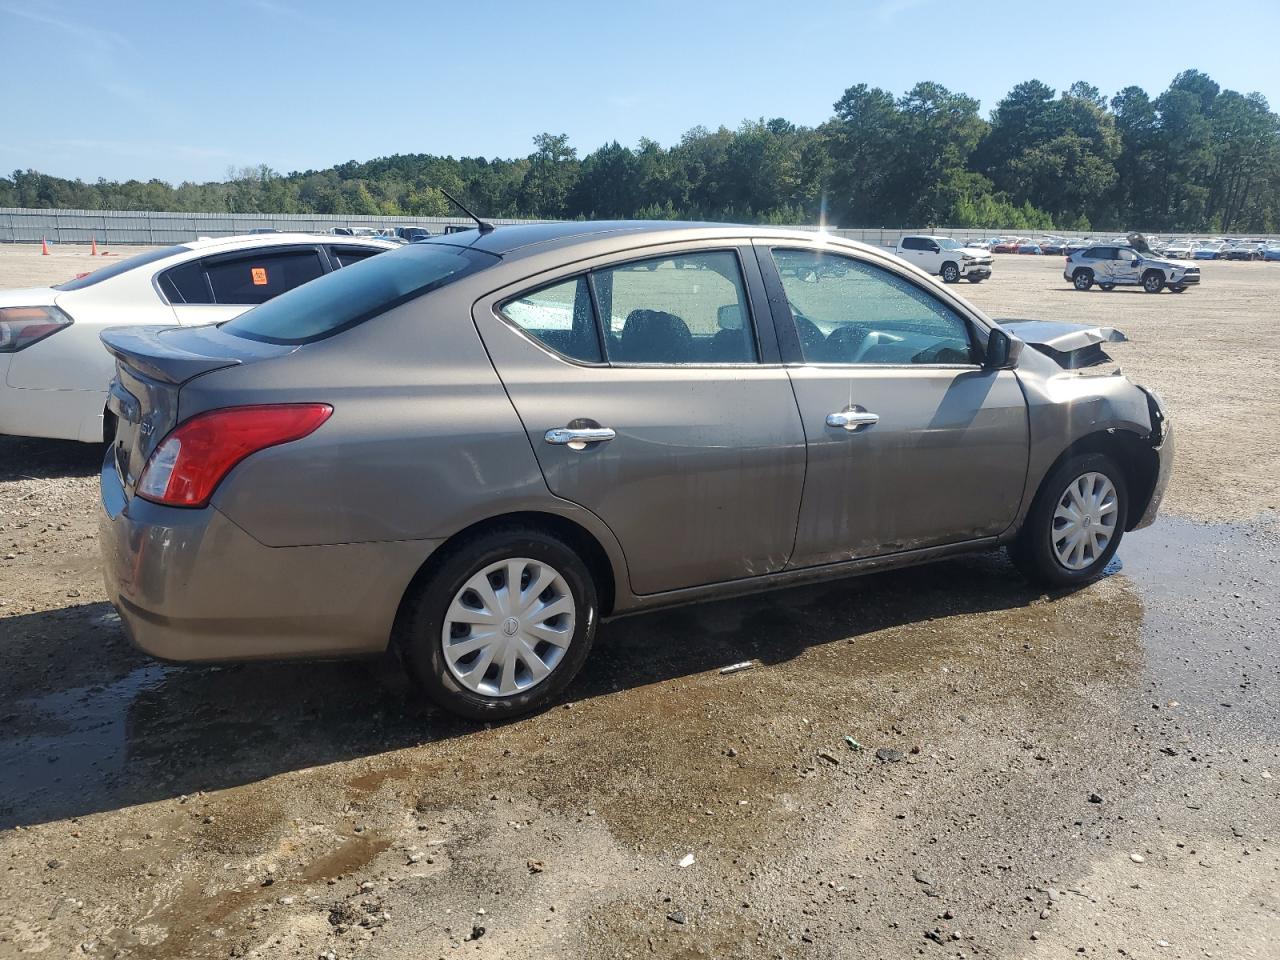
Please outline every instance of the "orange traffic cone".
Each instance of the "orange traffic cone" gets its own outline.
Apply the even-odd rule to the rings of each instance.
[[[50,256],[47,239],[42,238],[42,256]]]
[[[97,256],[96,238],[91,237],[91,256]]]

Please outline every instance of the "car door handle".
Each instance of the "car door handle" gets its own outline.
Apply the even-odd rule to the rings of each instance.
[[[610,441],[616,437],[616,432],[610,427],[572,428],[565,427],[550,429],[543,435],[546,443],[558,445],[567,445],[575,449],[583,449],[586,444]]]
[[[879,422],[879,414],[858,410],[856,411],[843,411],[828,414],[826,418],[826,426],[843,428],[848,431],[856,431],[863,427],[874,425]]]

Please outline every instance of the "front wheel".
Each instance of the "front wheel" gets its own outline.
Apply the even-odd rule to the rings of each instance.
[[[969,282],[973,284],[977,284],[981,282],[986,278],[979,276],[970,276],[966,278]]]
[[[954,283],[958,281],[960,275],[958,266],[954,263],[948,262],[943,265],[941,272],[941,277],[945,283]]]
[[[1186,286],[1171,286],[1169,289],[1176,294],[1180,294],[1185,292],[1187,288]]]
[[[1117,550],[1127,521],[1128,495],[1124,474],[1117,463],[1107,455],[1094,453],[1070,458],[1060,465],[1044,480],[1020,531],[1009,551],[1014,562],[1029,579],[1051,587],[1063,587],[1084,584],[1100,575]]]
[[[1102,291],[1107,292],[1114,290],[1116,284],[1112,283],[1099,283],[1099,286]]]
[[[598,617],[597,594],[592,577],[580,557],[561,539],[536,529],[515,527],[489,531],[453,550],[410,599],[398,638],[410,671],[432,701],[451,712],[473,720],[501,720],[526,714],[544,706],[567,686],[584,663],[592,645]]]
[[[1153,270],[1146,273],[1143,277],[1142,284],[1144,290],[1148,293],[1159,293],[1165,285],[1165,279],[1163,274]]]

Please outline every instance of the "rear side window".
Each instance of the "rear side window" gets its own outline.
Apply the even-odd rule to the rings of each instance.
[[[467,248],[432,242],[410,245],[372,258],[349,269],[338,270],[295,289],[222,325],[221,330],[249,339],[278,344],[302,344],[337,334],[392,308],[499,262],[498,256]]]
[[[561,282],[523,295],[502,305],[501,314],[532,337],[559,354],[584,362],[597,363],[603,360],[588,283],[585,276]]]
[[[181,305],[190,304],[210,304],[214,302],[203,265],[198,260],[169,270],[160,276],[159,283],[162,291],[171,304]]]
[[[367,259],[384,251],[376,248],[360,247],[336,247],[330,247],[330,255],[339,267],[344,267]]]
[[[86,288],[134,269],[182,253],[189,252],[191,248],[184,245],[175,245],[139,254],[112,264],[79,278],[68,281],[55,287],[55,289],[66,291]]]
[[[261,304],[323,275],[325,271],[317,251],[313,249],[275,252],[253,252],[243,255],[204,261],[216,304],[242,305]]]
[[[924,244],[919,238],[909,237],[904,239],[902,245],[904,249],[915,250],[919,250],[924,249]]]
[[[598,271],[592,274],[611,362],[669,364],[714,363],[757,363],[758,355],[745,288],[736,254],[727,250],[637,261]]]

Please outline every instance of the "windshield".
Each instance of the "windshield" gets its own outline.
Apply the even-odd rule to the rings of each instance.
[[[187,245],[174,245],[138,254],[54,287],[56,290],[68,291],[86,288],[134,269],[191,250]]]
[[[407,246],[348,266],[293,289],[221,325],[224,331],[249,339],[278,344],[302,344],[334,335],[399,305],[500,261],[497,256],[468,248],[429,242]]]
[[[948,238],[936,238],[936,241],[939,245],[941,249],[950,250],[955,250],[962,249],[962,245],[954,239]]]

